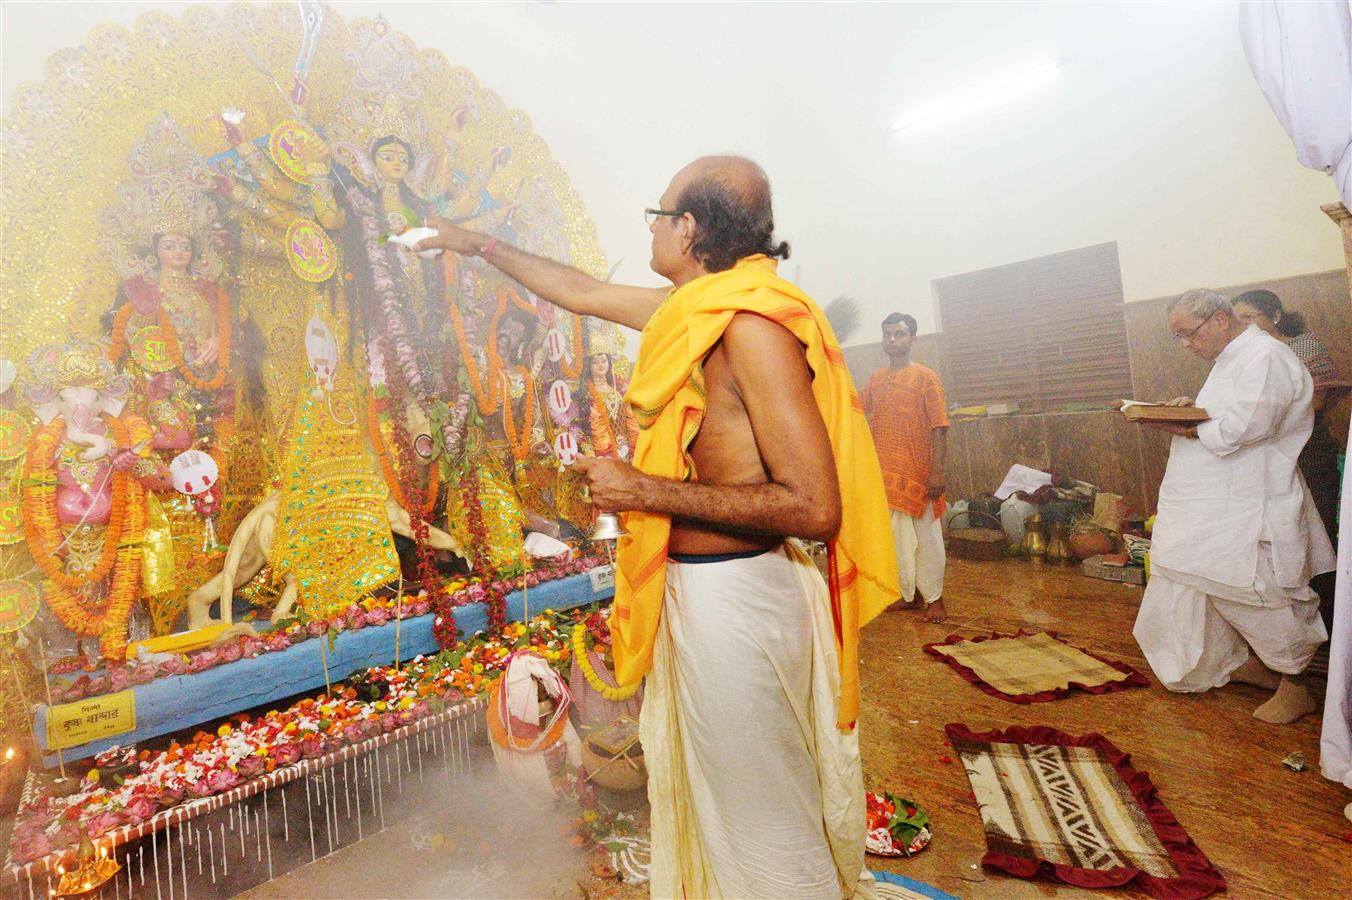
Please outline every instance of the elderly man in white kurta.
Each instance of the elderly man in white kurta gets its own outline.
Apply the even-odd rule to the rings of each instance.
[[[1151,552],[1151,576],[1133,632],[1157,677],[1170,691],[1197,692],[1240,681],[1276,689],[1272,697],[1254,711],[1255,718],[1288,724],[1315,710],[1315,702],[1299,677],[1327,635],[1309,579],[1334,567],[1333,551],[1295,462],[1312,429],[1312,379],[1289,347],[1237,319],[1224,295],[1197,289],[1185,294],[1169,307],[1169,328],[1189,351],[1215,363],[1195,403],[1211,416],[1199,425],[1154,425],[1175,435],[1159,499]],[[1188,407],[1195,402],[1185,397],[1169,403]]]

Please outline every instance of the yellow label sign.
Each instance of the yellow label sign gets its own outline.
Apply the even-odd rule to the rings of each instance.
[[[0,409],[0,460],[13,460],[23,456],[26,451],[26,447],[31,435],[31,428],[27,419],[14,410]]]
[[[0,491],[0,547],[17,543],[23,539],[22,512],[20,503],[7,497],[4,493]]]
[[[133,690],[124,691],[51,707],[47,711],[47,749],[62,749],[135,730],[135,700]]]
[[[40,604],[41,596],[37,587],[25,580],[16,578],[0,581],[0,635],[16,631],[27,626],[37,614]]]
[[[133,336],[130,342],[130,352],[138,364],[147,371],[157,373],[168,371],[175,368],[175,363],[170,359],[166,341],[158,324],[140,328]]]

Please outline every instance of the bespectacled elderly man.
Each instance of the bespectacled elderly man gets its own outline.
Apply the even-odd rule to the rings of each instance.
[[[1161,488],[1151,551],[1151,575],[1133,632],[1156,675],[1171,691],[1200,692],[1238,680],[1274,690],[1273,696],[1254,711],[1256,719],[1288,724],[1315,710],[1315,702],[1300,676],[1327,633],[1318,611],[1318,596],[1309,588],[1310,577],[1334,569],[1334,552],[1295,462],[1311,432],[1313,383],[1307,370],[1289,346],[1237,318],[1227,297],[1210,290],[1191,290],[1168,307],[1168,327],[1184,348],[1214,365],[1196,399],[1177,397],[1169,405],[1203,407],[1210,419],[1199,424],[1157,423],[1150,425],[1174,434]]]

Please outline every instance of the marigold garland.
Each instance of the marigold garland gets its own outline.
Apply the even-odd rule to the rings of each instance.
[[[71,577],[63,571],[58,549],[64,540],[56,509],[56,493],[58,474],[55,456],[64,440],[66,429],[64,421],[57,420],[41,429],[35,436],[26,460],[25,483],[23,490],[23,524],[31,556],[47,577],[64,588],[77,590],[89,582],[101,581],[110,574],[116,561],[119,540],[106,541],[98,564],[91,573]],[[109,534],[120,534],[125,523],[131,477],[128,472],[114,470],[111,477],[111,508],[107,525]],[[116,445],[124,448],[127,444],[127,428],[116,419],[102,415]]]
[[[530,370],[524,366],[515,366],[516,372],[522,376],[524,384],[523,403],[524,427],[518,435],[509,389],[505,391],[503,403],[503,421],[510,448],[513,456],[518,462],[522,462],[528,457],[532,438],[538,400],[535,394],[535,383]],[[504,373],[504,382],[507,377]]]
[[[569,379],[578,379],[582,374],[584,363],[584,351],[583,342],[584,320],[582,316],[573,315],[573,354],[571,364],[566,356],[560,361],[564,376]]]
[[[32,557],[47,578],[46,601],[60,622],[74,633],[99,637],[102,655],[111,662],[125,659],[127,619],[139,592],[141,572],[141,536],[144,530],[145,504],[143,487],[127,471],[112,471],[112,505],[104,534],[104,545],[99,564],[92,573],[73,577],[64,571],[59,549],[64,538],[56,509],[58,474],[55,456],[66,434],[63,420],[44,427],[37,435],[26,462],[26,482],[23,493],[23,523]],[[100,608],[92,609],[81,596],[81,589],[105,580],[111,574],[107,595]],[[124,448],[129,442],[126,422],[104,415],[115,445]]]
[[[478,402],[481,415],[488,416],[496,412],[499,401],[499,374],[504,367],[497,349],[496,334],[507,303],[506,292],[501,293],[490,323],[490,335],[485,349],[488,371],[486,380],[479,370],[474,353],[470,349],[462,317],[458,306],[448,290],[448,304],[449,314],[460,352],[474,394]],[[453,283],[454,274],[453,261],[447,260],[447,285]]]
[[[594,417],[589,424],[595,432],[599,423],[601,432],[600,436],[593,433],[593,447],[600,445],[609,447],[614,454],[615,458],[621,458],[615,430],[612,424],[609,410],[596,387],[595,378],[587,381],[592,408],[600,413],[600,423]],[[596,438],[601,437],[606,438],[606,443],[602,444]]]
[[[184,356],[175,326],[163,300],[159,302],[156,314],[157,322],[165,342],[166,352],[177,370],[190,385],[200,391],[213,392],[220,390],[225,384],[231,350],[232,337],[228,296],[218,288],[216,302],[218,347],[219,351],[216,374],[211,379],[203,379],[191,370]],[[118,363],[129,349],[126,334],[128,323],[136,311],[133,303],[129,302],[120,307],[115,315],[108,355],[111,362]]]
[[[374,397],[370,397],[367,406],[367,427],[371,442],[389,490],[398,504],[407,511],[413,512],[409,499],[402,486],[402,480],[396,470],[380,431],[380,413]],[[416,511],[425,520],[434,513],[439,495],[441,476],[440,467],[435,461],[429,465],[428,482],[419,507]]]
[[[628,685],[610,686],[603,681],[592,666],[585,643],[585,637],[587,630],[585,622],[579,622],[574,628],[572,633],[573,657],[590,686],[610,702],[622,702],[634,696],[642,684],[641,680]]]

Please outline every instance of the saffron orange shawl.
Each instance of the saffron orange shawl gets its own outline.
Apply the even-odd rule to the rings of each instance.
[[[863,410],[836,339],[822,311],[804,292],[776,275],[776,262],[762,254],[741,259],[732,269],[699,277],[671,293],[642,331],[638,361],[626,395],[641,426],[633,462],[645,474],[682,480],[695,478],[694,466],[687,452],[701,425],[705,410],[702,363],[737,313],[759,314],[785,327],[802,342],[813,377],[812,393],[825,423],[834,453],[842,504],[842,525],[829,547],[829,585],[841,676],[838,726],[849,730],[859,715],[858,629],[900,596],[888,509],[878,460]],[[671,520],[664,514],[631,511],[622,515],[630,534],[619,541],[614,612],[610,619],[617,680],[622,684],[637,682],[649,670],[664,597]]]

